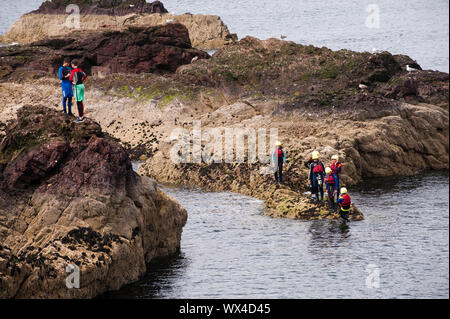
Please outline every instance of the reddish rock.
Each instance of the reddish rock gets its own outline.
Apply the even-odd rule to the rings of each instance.
[[[11,188],[26,188],[45,177],[53,169],[59,165],[68,150],[68,144],[64,141],[55,141],[37,147],[26,153],[6,167],[4,174],[6,184]]]
[[[204,51],[192,48],[187,28],[183,25],[175,23],[150,27],[130,27],[125,30],[98,32],[85,32],[75,33],[64,38],[52,38],[37,42],[29,46],[21,46],[5,48],[0,48],[0,78],[6,77],[17,68],[26,68],[55,74],[62,63],[64,57],[78,59],[83,70],[89,74],[94,73],[103,76],[107,73],[123,73],[127,74],[150,73],[166,73],[175,72],[179,66],[190,63],[195,56],[201,59],[206,59],[210,56]]]
[[[117,141],[103,135],[98,124],[88,119],[80,124],[73,123],[73,118],[43,106],[26,106],[19,110],[17,119],[7,127],[5,137],[0,145],[0,298],[91,298],[109,290],[116,290],[124,285],[137,280],[147,272],[146,265],[154,258],[175,253],[180,247],[181,233],[188,215],[181,206],[158,189],[155,182],[146,177],[141,177],[134,172],[127,154]],[[66,289],[67,265],[77,265],[81,274],[79,289]]]

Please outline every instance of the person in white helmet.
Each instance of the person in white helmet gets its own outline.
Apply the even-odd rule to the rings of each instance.
[[[310,166],[310,171],[308,177],[308,184],[312,186],[311,191],[315,199],[316,203],[324,204],[324,191],[323,187],[324,179],[325,168],[323,164],[319,159],[319,155],[318,152],[312,154],[312,159],[313,161]],[[319,200],[319,192],[320,194],[320,203]]]
[[[339,213],[342,218],[346,221],[350,221],[348,217],[349,211],[350,213],[351,203],[351,199],[346,188],[342,187],[340,191],[341,195],[337,202],[340,208]]]
[[[336,183],[336,189],[338,190],[338,194],[339,196],[340,178],[340,174],[342,170],[342,165],[339,161],[339,157],[338,155],[334,155],[330,158],[332,159],[332,163],[330,166],[334,178]]]
[[[336,211],[336,206],[335,204],[337,200],[337,196],[338,192],[336,184],[335,177],[333,176],[332,171],[330,167],[326,167],[325,170],[326,174],[325,181],[326,189],[328,197],[329,203],[331,209],[330,213],[332,213]]]
[[[275,148],[272,154],[272,162],[274,166],[275,171],[274,176],[275,174],[275,181],[277,184],[279,183],[283,184],[283,177],[282,170],[283,172],[283,167],[286,161],[285,153],[282,147],[282,146],[281,142],[277,141],[276,144]]]

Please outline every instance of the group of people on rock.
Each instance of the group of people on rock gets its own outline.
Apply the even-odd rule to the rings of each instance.
[[[82,71],[82,69],[78,67],[79,63],[77,60],[71,60],[65,57],[63,64],[59,69],[58,74],[61,81],[62,91],[63,97],[62,102],[63,108],[63,112],[68,115],[73,116],[72,109],[72,98],[75,97],[79,116],[75,119],[74,123],[80,123],[85,120],[84,115],[84,97],[85,89],[84,82],[87,77],[86,73]]]
[[[326,167],[319,158],[320,155],[318,151],[313,151],[310,159],[303,164],[309,169],[308,180],[310,187],[313,201],[320,205],[324,205],[324,186],[327,193],[328,201],[331,209],[330,213],[338,212],[344,220],[349,221],[348,216],[351,206],[351,199],[345,186],[340,188],[340,174],[342,170],[342,163],[339,162],[339,156],[334,154],[331,158],[332,162],[330,166]],[[286,155],[280,142],[277,142],[274,152],[272,154],[272,161],[275,165],[275,183],[283,183],[283,179],[282,175],[283,167],[286,162]]]

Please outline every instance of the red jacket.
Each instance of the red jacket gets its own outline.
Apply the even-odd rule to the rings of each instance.
[[[340,173],[342,168],[342,164],[339,162],[333,162],[330,167],[332,171],[333,174],[338,174]]]
[[[76,68],[72,70],[69,80],[73,85],[77,85],[81,84],[86,80],[87,76],[87,74],[80,69],[82,68]]]

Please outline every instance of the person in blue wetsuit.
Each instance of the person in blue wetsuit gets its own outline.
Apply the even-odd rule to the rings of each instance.
[[[59,79],[63,82],[61,82],[63,98],[63,112],[66,114],[73,115],[72,112],[72,103],[73,93],[72,84],[69,78],[73,69],[69,67],[70,63],[70,60],[66,58],[64,61],[63,66],[59,68],[58,75],[59,73]],[[66,107],[67,104],[67,109]]]

